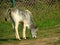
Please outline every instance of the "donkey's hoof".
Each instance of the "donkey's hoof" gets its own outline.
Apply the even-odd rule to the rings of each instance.
[[[22,40],[20,38],[16,38],[18,40]]]
[[[20,38],[17,40],[22,40]]]
[[[26,39],[26,37],[23,37],[23,39]]]
[[[22,39],[16,39],[20,41]]]

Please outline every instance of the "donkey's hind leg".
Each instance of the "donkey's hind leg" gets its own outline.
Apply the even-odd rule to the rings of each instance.
[[[16,39],[17,39],[21,40],[18,33],[18,27],[19,23],[17,23],[19,22],[15,23],[15,28],[14,26],[15,32]]]
[[[23,31],[23,38],[26,39],[26,22],[24,20]]]

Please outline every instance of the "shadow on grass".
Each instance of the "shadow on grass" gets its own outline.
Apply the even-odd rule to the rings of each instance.
[[[0,42],[4,42],[7,41],[5,42],[12,41],[16,41],[18,39],[12,38],[2,38],[4,39],[0,38]]]
[[[0,42],[4,42],[7,41],[5,42],[12,41],[21,41],[15,38],[0,38]],[[30,37],[26,37],[27,39],[26,40],[30,40],[31,38]],[[22,37],[21,36],[21,40],[24,40]]]

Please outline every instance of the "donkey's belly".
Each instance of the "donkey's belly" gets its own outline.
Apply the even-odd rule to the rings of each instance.
[[[20,14],[15,14],[11,15],[13,20],[16,22],[18,22],[22,21],[22,17],[20,16],[18,15]]]

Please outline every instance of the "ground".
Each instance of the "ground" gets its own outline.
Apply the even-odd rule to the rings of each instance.
[[[28,38],[26,40],[23,39],[20,41],[12,38],[10,39],[10,38],[9,39],[0,39],[0,45],[60,45],[60,34],[57,33],[57,31],[60,32],[60,31],[58,31],[58,30],[60,30],[60,28],[59,27],[56,28],[56,27],[52,29],[47,29],[47,30],[50,30],[51,32],[48,32],[51,33],[52,36],[49,37],[39,37],[35,39],[30,39]],[[43,32],[44,33],[44,32],[47,32],[48,33],[47,31],[43,31],[42,29],[40,32]],[[51,30],[55,30],[55,31],[52,32]],[[54,32],[56,33],[54,34]],[[57,31],[56,30],[57,30]],[[53,33],[53,34],[52,34]]]
[[[59,37],[52,37],[50,38],[43,38],[32,40],[23,40],[15,42],[16,40],[13,42],[5,42],[0,44],[1,45],[60,45],[59,41],[58,43]]]

